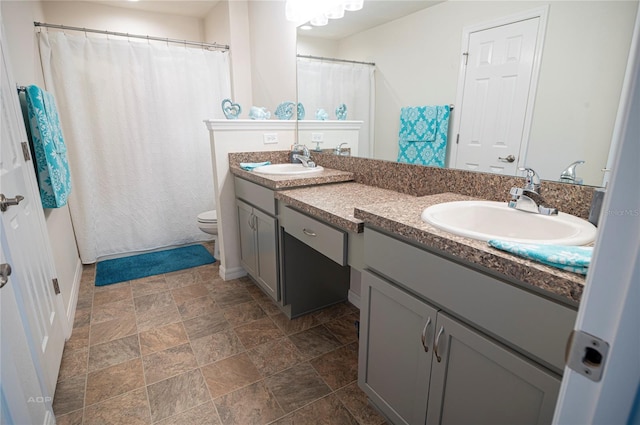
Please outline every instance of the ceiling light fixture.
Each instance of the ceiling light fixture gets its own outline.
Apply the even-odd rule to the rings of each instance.
[[[314,17],[309,21],[311,25],[316,26],[324,26],[328,24],[328,18],[324,15],[320,15]]]
[[[364,0],[347,0],[343,2],[344,8],[347,11],[357,11],[362,9],[363,7]]]
[[[298,25],[309,23],[314,26],[320,26],[327,25],[329,19],[339,19],[344,17],[345,11],[356,11],[363,8],[364,0],[286,0],[285,11],[287,20],[294,22]]]

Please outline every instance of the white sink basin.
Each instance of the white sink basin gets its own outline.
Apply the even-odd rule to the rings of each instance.
[[[272,175],[293,175],[317,173],[325,169],[321,166],[311,167],[305,167],[300,163],[284,163],[282,164],[273,164],[257,167],[253,171],[257,173],[267,174]]]
[[[508,207],[506,202],[478,201],[459,201],[439,204],[426,208],[421,215],[422,220],[438,228],[454,234],[484,241],[495,239],[523,243],[570,245],[585,245],[594,241],[596,234],[596,228],[589,221],[561,212],[556,216],[549,216],[525,212]]]

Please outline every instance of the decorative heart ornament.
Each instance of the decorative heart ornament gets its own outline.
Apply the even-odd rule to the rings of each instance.
[[[231,99],[224,99],[222,102],[222,109],[224,114],[227,119],[237,119],[241,113],[242,109],[240,105],[231,101]]]

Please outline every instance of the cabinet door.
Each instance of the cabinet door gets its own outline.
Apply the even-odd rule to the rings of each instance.
[[[359,366],[358,380],[360,386],[379,409],[395,424],[425,424],[432,353],[433,349],[432,342],[437,310],[398,288],[370,273],[365,271],[362,278]]]
[[[247,204],[237,199],[236,203],[237,207],[240,238],[241,264],[250,275],[254,277],[257,275],[257,252],[255,244],[255,238],[253,208]]]
[[[276,219],[254,208],[253,213],[255,217],[255,227],[257,242],[257,272],[256,279],[263,285],[263,289],[268,292],[275,301],[279,301],[278,268],[278,264],[277,223]]]
[[[439,311],[435,332],[434,352],[432,365],[427,424],[542,424],[551,422],[561,380],[555,375],[531,363],[500,344],[469,328]]]

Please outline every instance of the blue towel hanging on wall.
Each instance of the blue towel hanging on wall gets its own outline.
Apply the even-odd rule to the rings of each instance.
[[[441,167],[445,166],[450,110],[450,105],[441,105],[437,106],[405,107],[401,109],[400,121],[399,140],[398,162]]]
[[[25,89],[29,125],[31,132],[35,161],[36,171],[43,208],[57,208],[66,205],[68,196],[71,191],[71,179],[67,157],[67,151],[64,141],[58,113],[53,95],[32,84]]]

